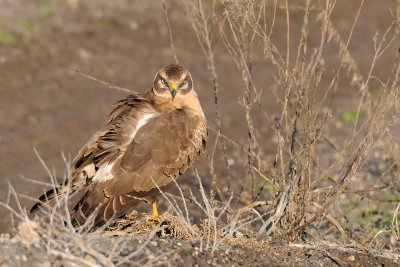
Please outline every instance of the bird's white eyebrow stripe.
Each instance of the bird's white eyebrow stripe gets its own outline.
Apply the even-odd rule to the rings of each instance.
[[[180,80],[179,78],[179,82],[182,82],[186,77],[187,79],[188,74],[187,76],[187,73],[183,72],[181,75]]]

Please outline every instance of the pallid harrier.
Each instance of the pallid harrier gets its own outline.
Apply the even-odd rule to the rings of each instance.
[[[133,94],[117,102],[104,128],[94,134],[86,144],[82,147],[70,166],[71,176],[71,181],[47,192],[39,198],[39,202],[32,207],[31,213],[41,208],[57,196],[67,192],[80,194],[77,202],[72,204],[71,218],[73,223],[77,225],[85,221],[88,216],[96,210],[95,225],[99,226],[114,217],[119,217],[127,213],[142,201],[152,202],[153,216],[158,216],[156,198],[159,193],[159,189],[163,189],[176,178],[186,171],[205,147],[207,133],[205,117],[193,86],[193,82],[189,71],[180,65],[172,64],[161,69],[156,75],[152,90],[139,94]]]

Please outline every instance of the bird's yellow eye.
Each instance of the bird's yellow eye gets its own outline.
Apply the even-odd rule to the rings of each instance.
[[[185,80],[184,80],[180,83],[179,88],[183,89],[187,89],[186,85],[187,85],[188,82],[186,78]]]
[[[162,78],[160,80],[162,85],[166,85],[167,84],[165,80]]]

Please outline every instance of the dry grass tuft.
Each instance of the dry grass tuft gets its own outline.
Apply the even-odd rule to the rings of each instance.
[[[167,212],[162,215],[159,222],[152,221],[148,221],[149,215],[137,212],[138,211],[133,211],[125,217],[117,220],[115,224],[107,228],[107,231],[103,234],[113,236],[132,234],[138,236],[149,237],[154,231],[156,236],[160,237],[164,237],[168,236],[185,240],[197,240],[200,236],[200,231],[196,225],[188,225],[178,217],[175,216]]]

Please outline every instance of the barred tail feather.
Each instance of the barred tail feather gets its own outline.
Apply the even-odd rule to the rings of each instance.
[[[68,180],[66,182],[48,190],[48,191],[39,197],[38,202],[33,205],[30,211],[30,215],[36,212],[42,208],[47,205],[53,200],[58,197],[59,197],[72,189],[68,184]]]
[[[108,198],[104,197],[104,193],[100,190],[97,191],[87,192],[83,198],[76,204],[71,213],[71,222],[75,227],[84,224],[88,218],[94,214],[94,225],[97,227],[104,225],[107,222],[112,219],[121,217],[136,206],[144,200],[126,196],[119,196]]]

